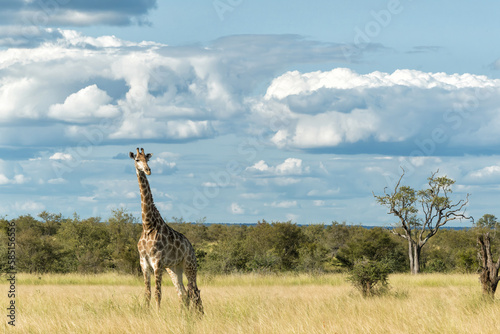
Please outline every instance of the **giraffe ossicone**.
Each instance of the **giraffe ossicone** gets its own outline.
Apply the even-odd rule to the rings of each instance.
[[[161,296],[161,286],[163,271],[166,269],[170,276],[180,299],[188,308],[193,308],[201,314],[204,313],[199,290],[196,283],[197,271],[197,263],[194,249],[188,239],[182,234],[176,231],[166,224],[154,203],[148,180],[146,175],[151,175],[151,170],[148,166],[148,162],[152,155],[151,153],[145,154],[143,148],[137,148],[136,154],[130,152],[129,156],[134,160],[141,196],[142,220],[143,230],[138,245],[140,257],[140,264],[144,275],[146,304],[149,305],[151,298],[151,271],[155,277],[155,296],[157,307],[160,308]],[[187,292],[183,284],[183,272],[188,279]]]

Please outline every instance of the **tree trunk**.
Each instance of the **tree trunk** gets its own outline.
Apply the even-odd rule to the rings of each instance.
[[[500,279],[500,277],[498,277],[498,273],[500,265],[500,257],[497,262],[498,263],[494,263],[492,257],[490,240],[489,233],[485,233],[485,234],[478,236],[477,242],[480,248],[479,251],[479,257],[481,261],[480,281],[482,285],[483,290],[483,294],[493,298],[498,284]]]
[[[409,256],[410,264],[411,274],[418,274],[420,270],[420,262],[421,246],[420,246],[416,243],[412,241],[409,241]]]

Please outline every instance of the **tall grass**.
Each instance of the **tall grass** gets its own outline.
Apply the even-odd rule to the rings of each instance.
[[[318,284],[337,285],[346,284],[343,275],[314,275],[302,273],[270,274],[246,274],[218,275],[204,274],[198,275],[198,285],[223,286],[246,286],[305,285]],[[22,273],[17,275],[18,284],[23,285],[114,285],[143,286],[143,276],[122,275],[115,273],[109,273],[93,275],[71,274],[47,274],[35,275]],[[164,274],[162,284],[169,286],[173,286],[168,275]]]
[[[30,274],[20,273],[16,276],[18,284],[23,285],[127,285],[136,286],[144,284],[142,276],[123,275],[115,273],[98,274],[94,275],[90,274],[86,275],[72,273],[68,274],[40,274],[36,275]]]
[[[162,308],[158,312],[153,304],[148,308],[144,306],[142,278],[107,274],[95,276],[61,275],[42,276],[20,275],[17,288],[18,294],[16,301],[18,308],[16,332],[21,333],[496,333],[500,332],[500,302],[483,300],[477,275],[392,275],[389,279],[391,290],[387,295],[370,298],[364,298],[346,282],[343,275],[251,275],[201,276],[199,283],[206,314],[200,321],[182,310],[173,287],[164,280]],[[7,305],[7,284],[1,284],[0,305]],[[123,284],[118,284],[117,280],[123,280]]]

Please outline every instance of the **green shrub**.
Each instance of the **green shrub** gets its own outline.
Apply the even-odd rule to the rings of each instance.
[[[388,277],[390,270],[389,266],[385,262],[369,260],[365,258],[365,259],[356,261],[349,273],[347,278],[353,285],[357,289],[362,293],[363,297],[374,296],[385,292],[388,288]]]

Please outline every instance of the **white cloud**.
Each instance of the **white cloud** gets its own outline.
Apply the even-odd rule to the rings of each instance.
[[[487,178],[495,177],[499,177],[500,175],[500,165],[494,165],[492,166],[488,166],[472,172],[468,174],[471,178],[479,180]]]
[[[274,179],[274,183],[279,186],[286,186],[296,184],[300,182],[300,179],[298,178],[286,177],[278,177]]]
[[[300,215],[289,213],[285,215],[287,216],[286,217],[287,221],[296,222],[299,220],[300,216]]]
[[[49,179],[47,182],[47,183],[52,184],[63,184],[69,182],[66,179],[62,178],[57,178],[55,179]]]
[[[27,200],[29,201],[19,202],[15,202],[13,206],[14,206],[14,210],[18,211],[19,212],[28,212],[32,213],[34,212],[38,213],[43,210],[45,209],[45,205],[41,203],[33,201]]]
[[[67,153],[59,152],[57,152],[48,158],[52,160],[57,160],[68,161],[73,160],[73,156],[71,154]]]
[[[127,192],[125,196],[128,199],[134,199],[138,197],[138,196],[137,192]]]
[[[296,207],[297,205],[297,201],[295,200],[284,200],[286,201],[276,202],[276,201],[269,204],[266,204],[266,206],[270,206],[276,208],[287,208]]]
[[[167,159],[169,160],[178,159],[180,155],[176,153],[170,152],[161,152],[155,155],[159,158],[161,158],[167,160]]]
[[[405,143],[413,149],[419,149],[415,142],[434,141],[431,152],[424,152],[423,156],[436,154],[436,147],[442,148],[452,146],[462,148],[477,145],[492,145],[500,141],[500,134],[496,130],[500,124],[500,118],[497,107],[500,102],[500,80],[472,74],[427,73],[414,70],[398,70],[392,73],[373,72],[366,74],[358,74],[349,69],[339,68],[326,72],[300,73],[296,71],[288,72],[274,79],[263,98],[249,100],[252,120],[251,131],[263,134],[272,133],[269,140],[279,148],[312,149],[334,147],[338,145],[376,142],[383,143]],[[469,136],[460,136],[466,131]]]
[[[318,149],[363,143],[411,143],[417,139],[429,139],[437,127],[444,126],[445,143],[439,146],[469,147],[493,145],[500,142],[498,106],[500,102],[500,80],[469,74],[428,73],[412,70],[398,70],[392,73],[375,72],[363,74],[344,68],[306,73],[288,72],[273,79],[275,66],[284,62],[277,54],[288,52],[286,44],[305,52],[293,56],[296,62],[307,62],[313,54],[329,59],[334,53],[332,46],[311,44],[292,36],[241,36],[221,39],[206,47],[176,48],[152,42],[135,43],[112,36],[90,37],[72,30],[36,28],[28,35],[42,41],[31,48],[14,47],[0,50],[0,122],[7,125],[20,123],[26,120],[42,120],[67,136],[63,140],[77,142],[88,132],[86,127],[107,119],[110,125],[104,133],[102,142],[143,139],[154,141],[185,141],[209,138],[230,133],[250,133],[258,135],[282,149]],[[55,136],[37,136],[33,134],[25,136],[26,144],[42,144],[56,141]],[[273,80],[264,95],[260,96],[254,92],[264,80]],[[1,144],[10,144],[12,136],[4,135]],[[45,125],[40,131],[56,133]],[[272,57],[266,58],[262,53],[269,52]],[[252,49],[243,47],[251,41]],[[266,168],[265,162],[255,168]],[[469,136],[459,136],[466,131]]]
[[[314,197],[331,197],[331,196],[339,194],[341,190],[339,186],[338,188],[334,189],[320,190],[316,189],[310,190],[307,194],[307,196]]]
[[[441,162],[441,159],[436,157],[432,157],[421,156],[417,157],[410,157],[409,162],[415,167],[421,167],[425,165],[423,164],[429,163],[429,162],[437,164]],[[403,163],[405,158],[400,158],[399,161]]]
[[[238,196],[244,199],[250,199],[252,200],[259,199],[265,196],[265,194],[263,193],[243,193]]]
[[[293,158],[287,158],[282,164],[278,165],[277,165],[275,170],[278,175],[300,175],[304,173],[308,173],[309,171],[309,167],[307,167],[303,168],[301,159]]]
[[[51,106],[49,110],[48,116],[54,118],[69,122],[88,122],[93,120],[96,118],[113,118],[119,115],[119,111],[116,106],[107,104],[113,100],[108,96],[106,92],[101,90],[95,84],[82,89],[76,93],[69,95],[63,104],[56,104]]]
[[[173,206],[172,202],[155,202],[155,204],[161,212],[171,211],[173,207]]]
[[[13,175],[15,176],[11,179],[10,179],[5,175],[0,173],[0,185],[13,184],[23,184],[28,182],[32,179],[31,178],[24,176],[26,175],[19,174]]]
[[[27,182],[30,181],[30,178],[25,176],[26,175],[18,174],[14,176],[14,178],[13,183],[18,184],[22,184]]]
[[[306,174],[310,172],[310,166],[303,166],[301,159],[295,158],[287,158],[283,163],[279,164],[274,167],[268,165],[264,160],[260,160],[260,161],[251,166],[246,168],[246,171],[257,173],[261,173],[278,176],[293,175],[299,175]]]
[[[10,184],[9,183],[11,182],[8,177],[7,178],[4,174],[0,174],[0,185]]]
[[[288,96],[309,93],[316,91],[322,88],[337,89],[361,89],[385,87],[402,86],[420,88],[426,89],[439,88],[450,90],[473,87],[477,88],[496,87],[500,86],[500,79],[490,79],[486,76],[469,74],[468,73],[461,75],[457,74],[435,73],[427,73],[419,71],[405,69],[397,70],[391,74],[378,71],[366,74],[359,74],[347,68],[337,68],[327,72],[317,71],[303,74],[297,71],[288,72],[281,76],[273,80],[266,93],[265,98],[268,99],[274,98],[283,99]]]
[[[162,46],[162,44],[153,42],[145,42],[137,43],[124,40],[120,39],[113,35],[111,36],[100,36],[95,38],[93,37],[83,35],[82,33],[74,30],[66,30],[58,29],[57,31],[61,34],[60,42],[65,43],[72,46],[78,46],[82,47],[91,46],[97,48],[118,48],[123,47],[146,46]]]
[[[57,38],[52,38],[31,49],[13,47],[0,52],[2,76],[0,80],[0,122],[7,124],[29,119],[44,119],[55,123],[97,123],[103,119],[109,119],[113,125],[105,134],[105,139],[163,139],[186,140],[212,137],[219,122],[234,116],[235,111],[242,108],[231,93],[232,85],[218,74],[221,60],[203,48],[191,49],[188,57],[185,51],[175,52],[175,48],[151,42],[135,43],[121,40],[113,36],[89,37],[71,30],[57,30]],[[86,132],[72,125],[64,124],[64,131],[68,138],[79,139],[77,133]]]
[[[303,148],[332,146],[336,146],[343,142],[354,143],[366,139],[375,134],[378,127],[379,119],[374,112],[367,110],[353,110],[350,114],[346,114],[338,112],[332,111],[316,115],[302,115],[298,117],[293,134],[289,132],[279,132],[270,140],[280,147],[289,146]]]
[[[247,167],[246,170],[253,171],[253,170],[263,172],[269,171],[270,169],[270,168],[266,163],[264,160],[260,160],[260,161],[256,163],[252,166],[251,167]]]
[[[229,209],[231,213],[236,215],[240,215],[245,213],[245,211],[238,203],[234,202],[233,202],[230,207]]]
[[[93,203],[97,202],[97,200],[95,196],[81,196],[77,197],[78,201],[81,202]]]
[[[149,165],[154,172],[160,174],[165,174],[170,173],[176,170],[176,162],[166,160],[166,159],[160,156],[161,157],[154,158],[150,161]]]

